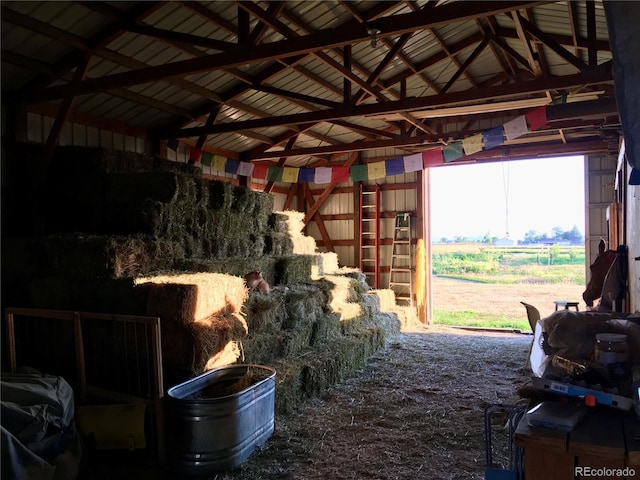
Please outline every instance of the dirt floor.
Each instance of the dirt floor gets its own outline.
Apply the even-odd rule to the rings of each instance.
[[[457,280],[433,276],[433,309],[451,312],[468,310],[477,312],[481,308],[484,313],[494,313],[498,316],[505,316],[509,318],[519,318],[526,320],[525,308],[519,303],[523,301],[537,307],[543,317],[552,313],[555,308],[554,300],[561,300],[578,301],[580,310],[586,309],[581,293],[585,290],[585,286],[567,283],[551,284],[520,283],[512,284],[499,284],[481,283]]]
[[[448,479],[484,479],[485,462],[483,416],[484,407],[491,403],[513,403],[517,401],[516,389],[528,381],[524,367],[532,336],[468,331],[443,327],[433,327],[429,329],[401,333],[391,339],[386,347],[378,352],[358,375],[326,392],[322,397],[310,400],[294,415],[276,419],[276,431],[263,447],[236,471],[212,476],[216,480],[299,479],[396,479],[419,478]]]
[[[275,479],[308,480],[355,479],[484,479],[485,453],[483,415],[486,404],[518,403],[517,389],[528,383],[529,378],[525,364],[532,335],[473,331],[437,326],[404,332],[391,337],[386,346],[377,352],[363,369],[347,381],[328,390],[320,397],[311,399],[290,416],[276,416],[274,435],[237,470],[210,476],[208,480],[252,480]],[[105,456],[89,469],[88,480],[126,479],[147,480],[153,479],[174,480],[188,478],[173,474],[166,468],[155,468],[130,458],[122,462]],[[501,438],[495,442],[508,446],[503,419],[498,418],[494,430]],[[506,448],[494,453],[502,468],[507,467]]]

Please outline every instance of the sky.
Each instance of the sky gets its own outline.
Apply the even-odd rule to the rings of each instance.
[[[477,164],[451,165],[430,169],[431,189],[431,237],[434,242],[444,238],[453,239],[457,237],[482,237],[488,233],[493,237],[522,240],[526,231],[534,230],[541,234],[550,233],[555,226],[567,231],[576,226],[584,236],[585,211],[584,156],[564,157]]]

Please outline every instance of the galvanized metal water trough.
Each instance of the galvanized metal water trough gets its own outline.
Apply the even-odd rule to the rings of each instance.
[[[187,475],[203,475],[233,469],[248,459],[251,454],[271,436],[274,430],[275,384],[275,369],[260,365],[242,364],[216,368],[169,389],[167,396],[167,434],[170,465],[176,472]],[[221,396],[208,397],[210,391],[221,385],[223,394],[225,386],[254,377],[250,385],[239,392]]]

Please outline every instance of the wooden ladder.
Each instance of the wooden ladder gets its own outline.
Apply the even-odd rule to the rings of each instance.
[[[396,214],[395,223],[389,279],[389,289],[394,290],[397,300],[407,301],[410,306],[414,306],[414,289],[413,282],[415,268],[414,255],[412,241],[412,232],[411,213],[405,212]]]
[[[380,213],[380,188],[377,184],[373,190],[365,190],[364,185],[360,184],[360,217],[361,221],[360,234],[360,270],[366,275],[368,284],[375,289],[379,288],[379,263]]]

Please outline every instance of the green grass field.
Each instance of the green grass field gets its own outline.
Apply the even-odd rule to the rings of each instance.
[[[522,301],[535,305],[543,316],[553,312],[555,299],[561,299],[581,301],[581,295],[585,285],[585,260],[584,247],[494,247],[478,244],[435,244],[432,248],[433,274],[433,323],[451,325],[502,328],[518,328],[529,331],[529,327]]]

